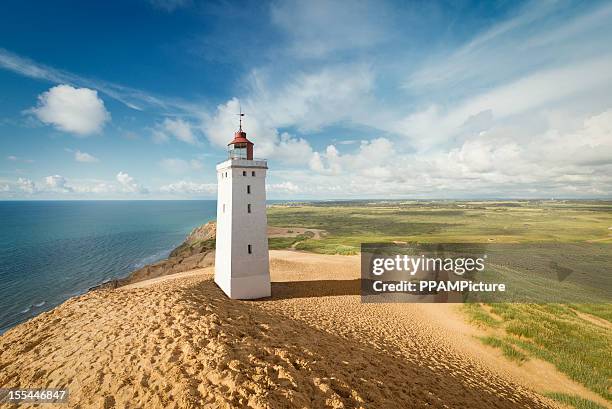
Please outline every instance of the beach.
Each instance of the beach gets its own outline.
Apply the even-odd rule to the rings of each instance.
[[[271,252],[272,298],[254,301],[229,300],[212,281],[213,266],[133,283],[116,289],[103,288],[72,299],[6,332],[0,339],[0,384],[18,387],[68,387],[69,407],[144,408],[250,407],[254,408],[313,407],[347,408],[356,407],[468,407],[473,408],[558,407],[556,403],[540,394],[548,390],[563,390],[601,401],[598,397],[542,362],[532,361],[520,368],[505,360],[497,350],[484,346],[474,338],[478,330],[468,325],[453,304],[361,304],[359,294],[359,257],[319,255],[288,250]]]

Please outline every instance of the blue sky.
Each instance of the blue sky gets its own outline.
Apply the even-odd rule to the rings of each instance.
[[[135,0],[118,2],[3,2],[0,11],[0,199],[142,199],[215,198],[216,186],[215,164],[225,158],[225,146],[236,129],[239,104],[246,113],[245,129],[255,145],[255,156],[269,158],[269,198],[488,198],[611,197],[612,185],[612,30],[612,6],[609,2],[539,1],[437,2],[345,1],[201,2],[185,0]]]

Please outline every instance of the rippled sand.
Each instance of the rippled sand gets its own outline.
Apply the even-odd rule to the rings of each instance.
[[[214,285],[210,268],[135,284],[115,290],[99,290],[78,297],[7,332],[0,339],[0,385],[27,387],[69,387],[70,407],[95,408],[187,408],[210,407],[294,408],[408,408],[417,407],[483,408],[550,407],[551,402],[483,365],[463,351],[447,330],[442,332],[424,306],[360,304],[357,257],[319,256],[286,251],[272,253],[273,298],[254,302],[230,300]]]

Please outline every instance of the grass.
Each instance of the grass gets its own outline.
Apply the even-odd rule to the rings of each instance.
[[[528,357],[523,353],[510,343],[496,337],[490,336],[479,338],[484,344],[501,349],[504,356],[511,360],[521,363],[527,361]]]
[[[216,245],[215,239],[210,239],[206,240],[199,240],[191,242],[184,241],[180,246],[176,248],[170,253],[169,257],[187,257],[194,254],[197,254],[215,249]]]
[[[610,322],[612,322],[612,308],[607,304],[572,304],[570,307],[578,311],[592,315],[601,318]]]
[[[303,240],[298,237],[277,237],[268,239],[268,245],[270,250],[277,250],[291,248],[297,241]]]
[[[319,243],[315,240],[310,240],[308,241],[303,241],[297,244],[295,248],[298,250],[306,251],[310,251],[323,254],[353,255],[357,254],[359,251],[359,247],[355,246],[334,243],[334,242]]]
[[[551,392],[544,395],[563,404],[573,407],[577,409],[605,409],[605,407],[597,403],[587,399],[581,397],[576,395],[572,395],[563,393]]]
[[[587,299],[592,303],[550,304],[489,303],[485,306],[478,304],[463,304],[470,321],[490,332],[481,342],[500,349],[506,357],[520,363],[533,356],[550,362],[560,371],[608,400],[612,400],[612,334],[605,322],[612,322],[612,304],[596,302],[609,299],[609,249],[612,242],[612,202],[600,201],[521,201],[380,201],[304,203],[269,207],[268,222],[274,226],[324,229],[329,233],[320,239],[309,238],[271,241],[274,246],[294,246],[300,250],[329,254],[357,254],[362,243],[407,242],[436,243],[523,243],[529,245],[499,250],[513,263],[496,266],[493,273],[529,285],[528,289],[535,300],[545,294],[553,297],[561,291],[575,293],[581,301]],[[579,408],[598,408],[597,404],[576,396],[558,393],[550,397]],[[561,284],[555,277],[569,268],[572,272]],[[557,254],[561,262],[553,266],[547,256],[551,252]],[[584,319],[586,313],[597,319]],[[541,247],[542,243],[553,244],[549,247]],[[537,275],[545,270],[548,276]],[[592,299],[585,296],[592,293]]]
[[[612,202],[538,202],[528,201],[506,202],[379,202],[375,203],[361,202],[331,202],[285,206],[275,205],[268,208],[268,223],[273,226],[314,228],[326,230],[330,235],[319,240],[308,240],[301,244],[304,250],[328,254],[336,249],[346,251],[341,245],[359,249],[361,243],[375,242],[410,241],[441,243],[478,243],[581,242],[591,239],[612,243],[608,227],[612,226]]]
[[[477,303],[468,303],[463,306],[464,310],[467,314],[471,322],[481,327],[489,327],[494,328],[499,326],[500,322],[490,315],[487,311],[483,309],[481,305]]]
[[[293,247],[297,243],[310,239],[314,237],[314,233],[307,231],[302,234],[292,237],[277,237],[269,238],[268,241],[269,249],[276,250],[285,249]],[[292,233],[290,230],[288,233]]]
[[[501,348],[505,355],[512,359],[517,359],[509,348],[519,349],[527,354],[553,363],[561,372],[607,399],[611,399],[612,360],[610,359],[612,343],[612,333],[606,328],[586,321],[577,316],[573,306],[558,304],[524,304],[500,303],[490,305],[491,311],[495,316],[501,317],[501,321],[497,320],[483,308],[477,304],[469,304],[463,305],[469,317],[483,326],[495,329],[497,334],[501,328],[505,335],[503,341],[492,337],[482,339],[486,344]]]

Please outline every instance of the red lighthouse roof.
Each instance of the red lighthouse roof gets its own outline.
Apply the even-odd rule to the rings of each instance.
[[[233,140],[228,144],[228,150],[230,159],[242,159],[253,160],[253,143],[247,139],[246,134],[242,129],[242,118],[244,115],[244,113],[240,112],[240,121],[239,130],[235,132]]]
[[[227,145],[230,145],[238,143],[245,143],[253,145],[253,143],[247,139],[246,134],[246,132],[242,131],[242,129],[241,129],[234,134],[234,139]]]

